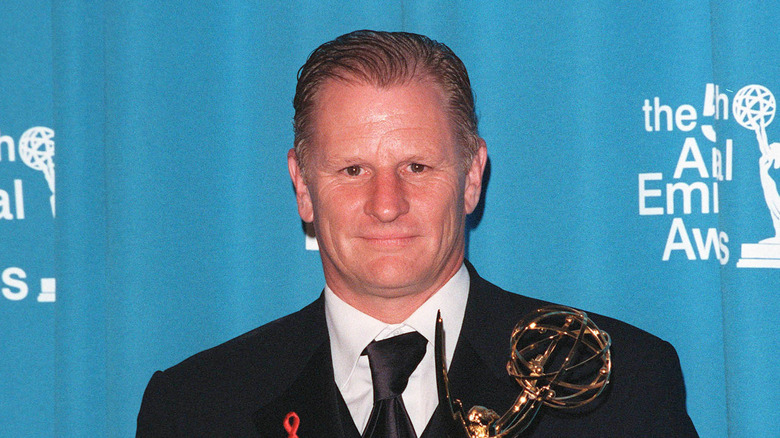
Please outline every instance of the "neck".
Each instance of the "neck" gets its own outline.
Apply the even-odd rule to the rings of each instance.
[[[403,322],[410,316],[432,296],[442,288],[457,272],[463,263],[462,258],[458,263],[454,264],[437,277],[435,281],[425,288],[405,290],[357,290],[349,287],[337,281],[332,282],[326,277],[326,282],[335,295],[354,308],[378,320],[388,324],[395,324]]]
[[[368,299],[358,300],[353,300],[347,296],[341,295],[334,290],[334,293],[351,306],[364,313],[376,319],[388,324],[397,324],[406,320],[435,293],[435,291],[411,296],[390,298],[374,297]]]

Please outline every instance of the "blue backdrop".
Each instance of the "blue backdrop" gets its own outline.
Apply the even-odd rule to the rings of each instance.
[[[506,289],[620,318],[674,343],[686,378],[689,412],[702,437],[780,437],[777,316],[780,312],[780,258],[772,245],[754,245],[775,234],[761,179],[759,132],[763,129],[770,144],[780,140],[769,93],[780,93],[780,8],[772,2],[747,1],[571,2],[369,1],[190,1],[143,1],[26,0],[0,3],[0,394],[0,436],[132,436],[143,391],[151,373],[303,306],[317,297],[323,284],[318,252],[307,250],[286,168],[286,151],[292,144],[292,104],[296,71],[316,45],[359,27],[423,33],[448,44],[467,64],[476,94],[481,135],[487,140],[491,167],[483,208],[471,221],[467,254],[483,276]]]

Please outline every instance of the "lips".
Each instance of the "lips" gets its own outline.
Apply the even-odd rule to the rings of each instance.
[[[369,244],[381,247],[398,247],[408,245],[418,236],[409,234],[387,234],[383,235],[371,235],[361,236],[361,239]]]

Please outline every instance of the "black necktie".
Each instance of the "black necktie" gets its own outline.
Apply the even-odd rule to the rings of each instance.
[[[379,341],[372,341],[362,353],[368,355],[373,384],[374,404],[368,423],[363,433],[363,438],[417,438],[403,402],[401,396],[407,385],[410,376],[426,353],[427,341],[422,335],[416,332],[412,332]]]

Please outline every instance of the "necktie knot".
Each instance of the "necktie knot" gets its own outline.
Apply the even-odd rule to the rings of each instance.
[[[406,388],[410,376],[419,364],[426,352],[427,340],[419,332],[413,332],[378,341],[372,341],[363,352],[368,355],[374,391],[374,401],[378,401],[400,396]]]

